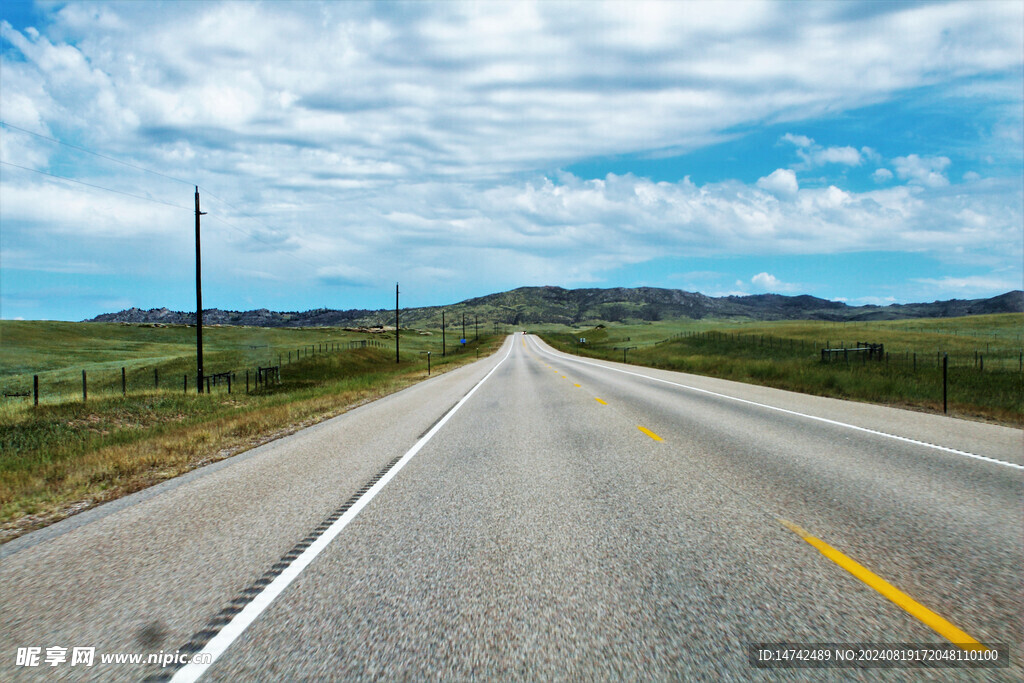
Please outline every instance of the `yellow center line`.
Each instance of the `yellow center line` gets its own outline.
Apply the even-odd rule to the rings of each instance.
[[[656,441],[663,441],[663,439],[659,436],[650,430],[642,426],[636,427],[643,433],[651,438]]]
[[[573,385],[577,388],[581,388],[581,385],[577,383]]]
[[[603,405],[607,405],[607,403],[603,400],[600,398],[595,397],[595,400],[601,404]]]
[[[826,557],[952,643],[964,650],[985,650],[990,649],[938,614],[919,603],[911,597],[861,565],[822,541],[814,537],[798,526],[786,520],[778,519],[781,523],[799,536],[806,542],[814,547]]]

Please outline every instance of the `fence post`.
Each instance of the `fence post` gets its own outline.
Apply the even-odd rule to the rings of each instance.
[[[187,372],[183,377],[183,392],[187,394]]]
[[[159,381],[158,368],[154,368],[154,388],[157,389],[159,388]]]
[[[34,405],[38,407],[39,399],[39,390],[38,375],[33,375],[33,387]]]
[[[82,369],[82,386],[83,402],[87,402],[87,382],[86,371]]]
[[[126,397],[126,368],[122,366],[121,371],[122,389],[122,393],[123,397]]]
[[[948,412],[947,389],[948,354],[948,353],[943,356],[942,363],[943,394],[943,410],[944,414]]]
[[[245,373],[246,381],[246,391],[247,395],[250,391],[249,384],[249,370],[247,367]]]
[[[227,385],[228,393],[231,394],[231,376],[230,372],[227,376]]]

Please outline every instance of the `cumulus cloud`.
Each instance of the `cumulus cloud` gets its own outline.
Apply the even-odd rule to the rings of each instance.
[[[821,165],[832,163],[853,166],[859,165],[862,161],[860,152],[852,147],[846,146],[844,147],[831,147],[816,151],[811,156],[811,160],[817,165]]]
[[[781,137],[780,141],[792,144],[797,148],[796,152],[802,161],[800,168],[807,169],[823,166],[829,164],[837,164],[851,166],[859,166],[863,160],[861,151],[849,146],[838,146],[824,147],[816,143],[813,139],[806,136],[787,133]],[[870,157],[876,154],[871,148],[864,148],[865,154]]]
[[[772,291],[780,291],[785,285],[774,276],[766,272],[762,272],[751,277],[751,283],[762,289]]]
[[[880,160],[872,149],[821,145],[803,134],[785,134],[803,165],[788,169],[756,169],[757,182],[657,182],[628,175],[585,178],[554,172],[587,158],[693,151],[755,126],[807,120],[880,102],[905,90],[1020,67],[1019,11],[1011,4],[892,5],[852,13],[845,5],[822,4],[794,25],[789,5],[760,2],[741,11],[716,3],[443,3],[401,5],[382,3],[199,3],[184,24],[178,6],[147,3],[73,3],[53,8],[43,32],[2,25],[0,105],[8,122],[186,180],[183,185],[105,163],[7,129],[0,138],[2,159],[185,207],[181,209],[75,188],[51,179],[5,168],[3,213],[6,263],[9,249],[68,263],[85,260],[116,269],[130,241],[134,254],[188,260],[188,239],[179,240],[194,182],[211,191],[210,244],[236,254],[287,252],[285,258],[259,263],[259,271],[341,287],[397,271],[437,280],[490,283],[488,289],[544,278],[563,283],[593,281],[613,269],[659,256],[830,253],[870,249],[977,250],[979,244],[1011,244],[998,259],[1019,256],[1020,197],[1015,185],[994,182],[982,197],[947,186],[948,157],[908,155],[888,164],[906,185],[859,193],[839,187],[800,187],[795,171],[829,165],[851,167]],[[892,171],[878,169],[876,180],[892,180]]]
[[[788,142],[800,148],[805,148],[810,147],[814,144],[814,140],[806,136],[800,135],[795,135],[787,132],[781,139],[783,141]]]
[[[951,160],[945,156],[931,157],[921,157],[914,153],[904,157],[897,157],[892,160],[897,176],[912,183],[932,187],[940,187],[950,184],[943,172],[951,164]]]
[[[875,181],[880,183],[889,181],[894,177],[892,172],[886,168],[880,168],[873,172],[872,177]]]
[[[796,194],[799,188],[796,177],[795,172],[789,169],[777,169],[768,176],[758,179],[756,185],[761,188],[779,195],[791,196]]]
[[[25,60],[5,60],[5,79],[25,75],[42,83],[41,122],[61,118],[95,141],[136,151],[140,143],[159,146],[205,141],[206,161],[234,164],[227,153],[260,153],[289,158],[310,146],[349,154],[356,162],[393,164],[408,175],[511,172],[559,164],[585,156],[653,149],[690,150],[716,140],[724,129],[778,115],[793,118],[854,106],[931,78],[949,56],[930,47],[960,41],[960,24],[971,12],[960,6],[874,13],[851,23],[840,8],[825,8],[794,33],[784,5],[763,4],[743,11],[759,18],[735,33],[714,3],[686,7],[655,3],[627,10],[615,3],[590,6],[581,13],[562,3],[443,3],[404,13],[387,4],[218,4],[197,5],[192,26],[171,20],[174,8],[149,5],[68,5],[58,12],[52,33],[65,41],[5,29],[4,34]],[[957,74],[1018,63],[1014,41],[995,39],[981,55],[965,51],[955,59]],[[860,151],[849,147],[816,148],[806,136],[790,135],[791,141],[808,151],[810,164],[859,164]],[[700,48],[705,34],[720,40],[715,51]],[[832,36],[827,51],[815,37],[823,30]],[[991,8],[989,22],[998,23],[1002,6]],[[881,63],[889,78],[874,78]]]

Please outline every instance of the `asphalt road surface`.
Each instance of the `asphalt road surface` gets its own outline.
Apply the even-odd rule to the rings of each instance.
[[[514,335],[495,355],[287,437],[11,542],[0,548],[0,680],[368,680],[839,679],[860,678],[1021,680],[1024,450],[1019,430],[558,354],[532,336]],[[948,645],[952,640],[970,648],[1009,646],[1009,669],[757,668],[749,660],[751,643]],[[169,665],[103,662],[102,657],[154,654]]]

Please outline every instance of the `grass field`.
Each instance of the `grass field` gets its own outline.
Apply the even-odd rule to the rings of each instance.
[[[375,334],[327,328],[286,329],[211,327],[204,329],[205,373],[235,371],[232,394],[220,383],[209,396],[195,393],[195,329],[187,327],[80,323],[0,321],[0,386],[6,394],[30,393],[33,374],[39,377],[40,405],[34,408],[30,397],[8,397],[0,405],[0,541],[243,450],[402,388],[426,376],[426,350],[437,373],[494,351],[502,337],[487,335],[459,350],[457,331],[447,335],[449,356],[441,358],[441,335],[402,330],[402,363],[394,363],[394,331]],[[1022,331],[1024,314],[865,323],[783,322],[764,323],[686,319],[572,329],[558,324],[528,328],[567,352],[634,363],[726,378],[814,394],[934,411],[942,411],[941,356],[949,353],[948,411],[954,415],[1024,427]],[[859,341],[885,344],[886,360],[821,363],[820,348],[852,346]],[[255,387],[253,368],[281,363],[281,383]],[[88,400],[82,401],[82,370],[88,378]],[[121,367],[126,368],[127,390],[122,396]],[[245,370],[250,370],[250,391],[245,392]]]
[[[947,397],[949,414],[1024,427],[1024,356],[1022,352],[1023,314],[1006,314],[958,318],[855,323],[833,323],[808,321],[754,322],[681,320],[570,330],[557,326],[543,326],[536,330],[556,347],[572,353],[730,379],[806,393],[941,412],[943,408],[941,357],[948,354]],[[886,354],[881,361],[869,361],[857,353],[840,355],[830,363],[821,363],[821,348],[853,348],[856,342],[884,344]]]
[[[443,372],[492,351],[501,339],[488,335],[457,349],[457,334],[448,334],[448,356],[441,357],[441,335],[402,330],[400,363],[395,363],[394,332],[372,334],[331,329],[204,328],[204,365],[207,373],[234,371],[237,378],[229,395],[226,384],[217,385],[209,395],[198,395],[195,385],[195,328],[112,324],[4,321],[0,323],[0,381],[6,393],[20,393],[31,386],[32,374],[40,376],[40,406],[23,397],[5,398],[0,410],[0,540],[4,541],[75,512],[229,456],[397,390],[426,377],[427,351],[431,351],[432,373]],[[281,357],[281,384],[250,385],[251,392],[245,392],[244,370],[277,363]],[[87,400],[82,401],[81,371],[86,370],[89,386]],[[122,396],[121,367],[127,368],[127,393]],[[189,391],[182,391],[184,375],[190,377]]]
[[[159,327],[110,323],[89,323],[0,321],[0,386],[5,394],[31,392],[33,375],[39,376],[41,402],[57,403],[82,397],[82,371],[86,370],[89,397],[121,393],[121,368],[125,367],[129,392],[154,389],[157,383],[165,390],[182,391],[186,375],[192,391],[196,390],[195,328],[184,326]],[[394,332],[368,334],[333,328],[257,328],[206,326],[204,330],[204,370],[206,375],[230,371],[241,372],[244,387],[244,370],[261,366],[284,365],[334,347],[345,347],[352,343],[377,343],[389,345],[393,352]],[[424,335],[414,331],[403,331],[401,345],[412,354],[429,349],[440,355],[440,335]]]

